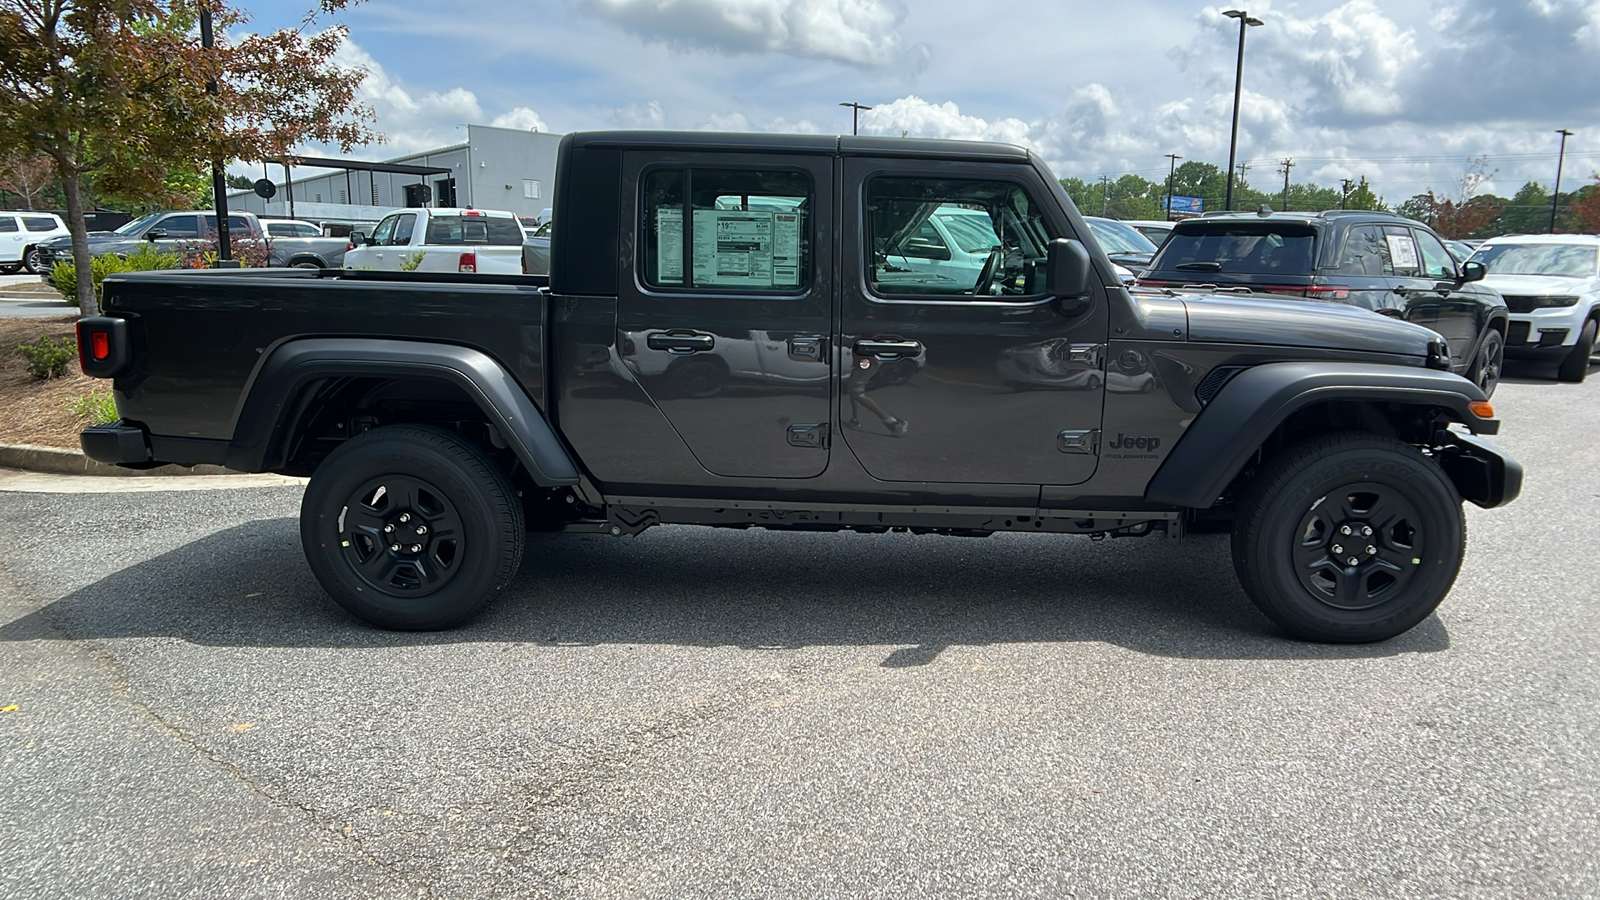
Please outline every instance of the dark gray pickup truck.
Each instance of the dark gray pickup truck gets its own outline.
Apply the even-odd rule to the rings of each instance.
[[[983,536],[998,532],[1177,536],[1187,527],[1231,528],[1234,561],[1246,594],[1291,636],[1324,641],[1385,640],[1423,621],[1449,592],[1465,553],[1462,499],[1493,508],[1518,496],[1521,467],[1480,438],[1500,426],[1480,387],[1450,372],[1444,341],[1426,328],[1348,307],[1190,291],[1125,289],[1049,169],[1024,149],[984,144],[871,138],[626,132],[569,135],[561,146],[550,277],[295,270],[152,273],[107,279],[103,315],[79,324],[84,371],[113,380],[121,421],[83,432],[83,449],[96,460],[128,467],[209,463],[310,477],[301,519],[304,552],[321,584],[347,611],[382,628],[439,629],[469,620],[513,578],[528,530],[635,535],[657,524]]]

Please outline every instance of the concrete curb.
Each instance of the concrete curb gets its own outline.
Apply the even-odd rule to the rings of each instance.
[[[132,470],[103,464],[89,458],[79,451],[23,445],[0,445],[0,467],[48,474],[111,476],[115,477],[213,475],[232,475],[241,474],[225,467],[210,465],[199,465],[192,467],[170,465],[148,470]]]

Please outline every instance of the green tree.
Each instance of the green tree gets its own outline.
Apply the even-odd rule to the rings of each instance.
[[[1528,181],[1505,204],[1504,209],[1494,224],[1495,234],[1513,234],[1542,233],[1548,230],[1551,206],[1551,194],[1538,182]]]
[[[227,174],[226,181],[228,187],[233,190],[253,190],[255,182],[250,177],[237,174]]]
[[[229,29],[245,25],[249,17],[223,0],[0,0],[0,153],[38,153],[50,157],[63,187],[82,312],[96,311],[84,219],[86,184],[109,196],[183,202],[180,192],[190,186],[184,175],[223,160],[277,157],[305,140],[335,144],[346,150],[372,140],[371,110],[353,101],[365,72],[338,67],[330,60],[347,35],[342,25],[313,30],[319,19],[360,0],[320,0],[298,28],[230,37]],[[219,33],[215,48],[203,49],[197,27],[202,7],[210,12]]]
[[[1063,178],[1060,182],[1082,214],[1122,219],[1157,219],[1162,217],[1162,204],[1165,198],[1165,186],[1137,175],[1129,174],[1116,179],[1087,181],[1077,178]]]

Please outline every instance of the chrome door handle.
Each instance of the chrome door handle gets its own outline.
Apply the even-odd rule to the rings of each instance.
[[[923,352],[923,346],[920,342],[908,341],[860,340],[853,344],[853,350],[857,355],[881,358],[894,358],[913,357]]]
[[[687,331],[655,332],[647,336],[647,345],[650,349],[661,350],[676,354],[686,354],[712,350],[715,345],[714,336]]]

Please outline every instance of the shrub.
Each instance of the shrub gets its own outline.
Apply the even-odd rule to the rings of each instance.
[[[125,272],[175,269],[183,258],[179,253],[163,253],[152,244],[148,244],[126,257],[107,254],[93,258],[91,262],[91,273],[97,304],[102,300],[102,283],[108,275]],[[51,284],[62,296],[66,303],[77,306],[75,265],[71,262],[63,261],[55,264],[50,273]]]
[[[400,263],[400,270],[406,272],[416,271],[420,266],[425,256],[424,252],[420,251],[401,258]]]
[[[117,421],[119,417],[113,394],[105,391],[98,391],[80,397],[70,402],[68,408],[71,413],[87,425],[98,425]]]
[[[35,344],[23,344],[18,346],[18,352],[27,358],[30,375],[39,380],[43,380],[66,376],[70,364],[77,358],[77,347],[74,341],[52,338],[47,335],[42,335]]]

